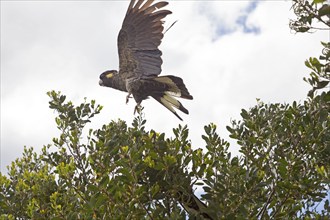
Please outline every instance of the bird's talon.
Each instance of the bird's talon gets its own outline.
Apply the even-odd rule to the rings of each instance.
[[[134,114],[137,112],[139,114],[141,110],[140,105],[136,105],[134,109]]]
[[[129,101],[129,97],[130,99],[131,97],[129,93],[126,97],[126,103],[127,105]]]

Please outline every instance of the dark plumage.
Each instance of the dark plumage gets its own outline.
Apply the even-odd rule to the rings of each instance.
[[[194,98],[190,95],[181,78],[174,76],[158,76],[161,72],[162,59],[161,58],[162,53],[158,48],[163,37],[163,19],[172,11],[161,9],[169,3],[162,1],[153,4],[154,0],[131,0],[118,37],[119,71],[113,70],[106,71],[100,75],[100,85],[123,91],[128,93],[126,103],[132,94],[137,104],[134,111],[139,110],[141,102],[151,96],[174,114],[181,120],[183,119],[175,112],[174,107],[187,114],[188,110],[182,106],[182,105],[175,97],[190,99]]]

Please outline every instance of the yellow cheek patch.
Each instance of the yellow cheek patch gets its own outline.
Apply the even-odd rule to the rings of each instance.
[[[113,73],[110,73],[105,76],[108,78],[112,78],[113,77]]]

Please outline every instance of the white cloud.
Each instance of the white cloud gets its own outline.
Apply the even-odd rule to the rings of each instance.
[[[248,10],[251,5],[249,1],[210,1],[206,3],[197,1],[171,1],[168,7],[174,13],[167,18],[167,28],[173,21],[179,20],[165,35],[161,48],[163,52],[163,74],[181,76],[194,98],[193,102],[183,99],[182,103],[190,110],[190,115],[181,115],[190,128],[193,145],[200,148],[203,144],[200,136],[203,132],[203,126],[211,121],[217,123],[222,136],[226,135],[225,127],[231,119],[239,118],[240,108],[248,108],[254,105],[257,97],[266,102],[287,102],[304,99],[309,87],[301,80],[309,72],[302,64],[309,56],[318,56],[321,49],[319,41],[328,39],[326,33],[320,32],[312,34],[291,34],[288,26],[291,2],[269,1],[258,2],[254,10]],[[24,145],[34,146],[38,149],[51,142],[52,137],[57,135],[53,112],[48,107],[48,99],[45,93],[50,90],[60,90],[77,104],[83,101],[84,96],[95,100],[104,106],[102,113],[95,118],[91,127],[96,128],[120,117],[131,124],[135,102],[131,99],[129,104],[125,105],[125,93],[98,86],[98,75],[106,69],[116,69],[118,65],[116,39],[128,2],[123,2],[47,1],[1,2],[1,163],[1,171],[16,157],[20,156]],[[173,115],[155,101],[150,99],[143,102],[148,127],[170,135],[172,130],[179,122]],[[237,21],[240,16],[246,16],[245,24],[250,27],[259,27],[260,33],[246,33]],[[220,36],[218,30],[222,27],[230,31]]]

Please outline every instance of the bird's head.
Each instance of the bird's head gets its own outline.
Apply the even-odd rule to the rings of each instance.
[[[99,85],[101,86],[112,87],[114,86],[112,86],[113,82],[113,77],[119,73],[115,70],[108,70],[104,72],[100,75]]]

